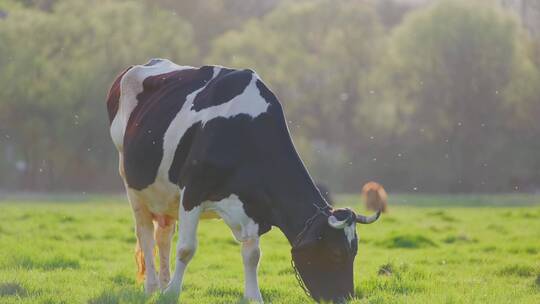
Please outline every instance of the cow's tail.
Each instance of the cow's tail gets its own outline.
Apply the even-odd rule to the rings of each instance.
[[[140,245],[138,238],[137,241],[135,248],[135,260],[138,268],[137,275],[137,282],[140,283],[144,280],[146,268],[145,267],[144,255]]]

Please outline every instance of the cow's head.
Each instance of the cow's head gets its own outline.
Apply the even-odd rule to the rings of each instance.
[[[378,219],[380,212],[370,217],[355,214],[351,209],[335,209],[326,213],[320,212],[306,224],[304,231],[300,234],[293,247],[292,254],[294,265],[305,286],[313,298],[318,301],[327,301],[340,302],[354,295],[353,272],[354,259],[357,253],[358,240],[355,230],[355,223],[370,224]]]

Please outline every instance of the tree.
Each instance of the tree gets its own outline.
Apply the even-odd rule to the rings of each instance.
[[[513,170],[521,170],[527,167],[527,162],[514,162],[509,166],[504,163],[508,156],[518,151],[510,122],[516,118],[515,111],[521,101],[528,105],[534,104],[534,82],[538,75],[526,50],[527,41],[517,21],[511,16],[496,7],[476,2],[454,1],[440,1],[426,9],[411,13],[392,34],[387,55],[388,60],[380,72],[388,77],[384,86],[392,89],[387,92],[385,107],[393,108],[394,119],[402,124],[405,150],[413,157],[412,182],[436,189],[438,183],[441,191],[484,191],[488,189],[502,190],[506,187]],[[451,186],[445,189],[441,186],[446,184]],[[518,86],[527,90],[514,89]],[[442,174],[446,170],[451,174]]]
[[[112,178],[116,179],[116,162],[109,138],[105,99],[110,83],[121,70],[130,65],[144,62],[153,57],[165,57],[184,62],[194,60],[196,49],[191,41],[192,34],[190,26],[178,18],[133,2],[115,1],[99,1],[99,5],[90,6],[78,1],[60,1],[50,13],[31,9],[15,10],[4,20],[0,20],[0,85],[0,127],[9,138],[4,137],[5,146],[15,151],[16,160],[25,164],[21,184],[27,188],[85,188],[89,181],[102,188],[110,188]],[[11,162],[8,166],[12,174],[5,174],[13,186],[16,170]]]
[[[166,0],[146,0],[149,4],[163,9],[180,18],[189,22],[192,26],[194,30],[194,42],[204,56],[196,59],[203,59],[206,54],[210,51],[211,42],[225,32],[229,30],[235,30],[241,28],[250,18],[260,18],[275,8],[282,0],[206,0],[188,1]]]

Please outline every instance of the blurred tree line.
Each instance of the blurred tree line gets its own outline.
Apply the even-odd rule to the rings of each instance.
[[[126,66],[144,62],[153,57],[164,57],[185,65],[215,64],[255,69],[277,94],[284,105],[289,126],[297,147],[313,175],[336,191],[358,191],[367,180],[379,181],[392,191],[473,192],[533,191],[540,187],[540,43],[531,39],[515,16],[491,1],[441,0],[420,8],[413,8],[391,0],[302,1],[284,0],[117,1],[109,0],[7,0],[0,3],[0,190],[66,190],[89,191],[118,190],[121,186],[117,171],[117,155],[109,138],[105,97],[111,81]]]

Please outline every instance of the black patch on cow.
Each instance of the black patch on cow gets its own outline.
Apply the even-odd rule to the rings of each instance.
[[[195,124],[188,128],[178,144],[175,153],[171,166],[168,173],[170,182],[174,184],[178,184],[180,171],[186,160],[190,151],[195,134],[201,129],[201,122]]]
[[[188,192],[183,200],[183,203],[186,210],[190,210],[204,201],[218,201],[228,196],[232,193],[226,184],[231,182],[230,177],[240,168],[243,161],[249,162],[249,142],[243,141],[245,134],[241,127],[243,121],[238,116],[232,119],[220,117],[213,119],[206,123],[203,128],[198,129],[197,135],[191,142],[188,156],[185,160],[183,165],[180,169],[179,184],[181,188],[186,187]]]
[[[261,95],[269,104],[274,105],[280,105],[278,100],[276,96],[271,92],[261,80],[257,80],[256,83],[257,88],[258,88]],[[283,114],[282,114],[278,116],[280,117],[278,118],[282,118]]]
[[[193,103],[192,110],[198,111],[207,108],[225,103],[237,96],[243,93],[253,76],[253,72],[249,70],[235,70],[223,68],[219,73],[196,97]]]
[[[176,152],[174,161],[168,176],[173,178],[178,176],[178,184],[180,188],[186,188],[181,202],[185,210],[191,210],[205,201],[219,201],[233,194],[238,195],[243,204],[245,213],[258,223],[260,234],[267,232],[271,226],[268,216],[270,209],[265,200],[260,199],[265,195],[262,186],[264,182],[260,179],[263,168],[259,165],[262,161],[261,154],[257,153],[258,147],[252,143],[253,133],[252,127],[257,128],[258,117],[254,121],[250,115],[241,114],[231,118],[218,117],[209,121],[202,127],[200,123],[191,127],[183,138]],[[189,143],[190,147],[184,147],[183,143]],[[183,165],[179,165],[183,159]]]
[[[203,67],[199,69],[187,69],[149,77],[143,81],[143,91],[137,97],[138,102],[129,119],[124,138],[124,166],[127,182],[130,187],[137,190],[142,190],[154,182],[163,156],[163,141],[164,135],[170,124],[183,105],[188,95],[204,86],[213,76],[213,67]]]

